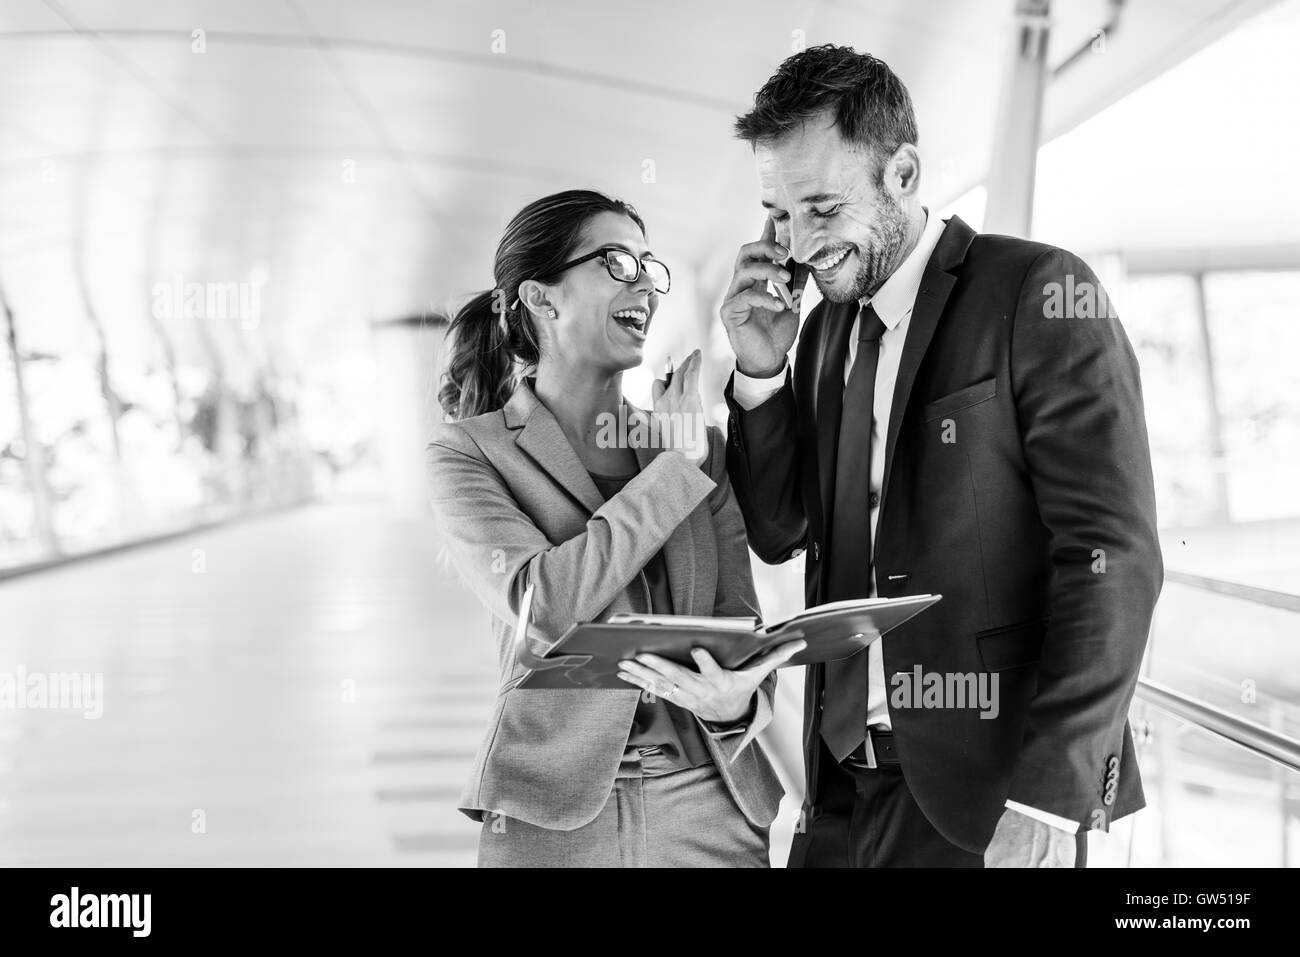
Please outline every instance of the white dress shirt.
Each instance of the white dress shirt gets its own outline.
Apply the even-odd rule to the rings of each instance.
[[[870,489],[875,505],[870,508],[873,555],[884,475],[887,432],[902,351],[924,271],[945,228],[945,223],[927,210],[927,224],[914,249],[871,297],[861,301],[862,305],[871,304],[886,328],[881,337],[875,385],[871,446]],[[866,724],[872,727],[892,728],[888,707],[881,643],[883,639],[877,638],[868,645],[868,690]],[[777,393],[785,383],[789,370],[788,366],[771,378],[749,377],[736,368],[733,380],[733,398],[743,410],[753,409]],[[1009,801],[1006,806],[1073,834],[1078,830],[1078,822]],[[857,351],[859,317],[854,320],[843,371],[846,385]],[[876,597],[875,566],[872,562],[869,597]]]

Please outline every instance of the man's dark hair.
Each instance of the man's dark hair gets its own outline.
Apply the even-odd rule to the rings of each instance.
[[[912,103],[906,87],[883,61],[849,47],[828,44],[808,48],[787,58],[755,96],[753,110],[735,119],[735,135],[753,144],[778,138],[824,110],[830,112],[844,139],[870,147],[881,164],[904,143],[917,144],[918,134]]]

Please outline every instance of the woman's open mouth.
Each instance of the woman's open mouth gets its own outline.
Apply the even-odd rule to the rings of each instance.
[[[640,308],[627,308],[615,311],[612,315],[615,321],[632,335],[637,340],[644,341],[650,316],[647,310]]]

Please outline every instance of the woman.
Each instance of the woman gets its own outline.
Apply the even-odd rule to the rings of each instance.
[[[652,656],[621,664],[628,691],[515,689],[523,671],[512,650],[517,610],[526,587],[535,589],[527,640],[539,654],[576,622],[605,619],[618,612],[759,616],[741,515],[726,476],[724,441],[716,428],[660,430],[657,448],[629,447],[638,413],[621,398],[622,373],[642,363],[646,331],[671,280],[667,269],[650,255],[643,222],[632,207],[596,192],[575,189],[537,200],[512,218],[495,253],[495,289],[478,295],[456,314],[441,401],[452,422],[440,425],[429,447],[433,505],[447,548],[461,575],[492,613],[503,684],[460,809],[482,823],[479,866],[767,866],[768,830],[783,790],[754,736],[771,720],[776,668],[803,646],[792,642],[747,670],[725,671],[700,649],[694,671]],[[666,381],[656,381],[654,411],[676,417],[657,421],[702,422],[698,350]]]

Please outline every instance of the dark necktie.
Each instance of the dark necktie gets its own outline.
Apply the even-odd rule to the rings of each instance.
[[[871,530],[871,448],[875,384],[880,341],[886,327],[869,303],[859,313],[857,350],[840,405],[832,512],[828,520],[829,546],[827,601],[836,601],[869,597],[871,582],[872,542]],[[868,682],[868,654],[865,649],[849,658],[826,663],[821,733],[836,761],[842,761],[865,740]],[[828,370],[827,374],[842,374],[842,368]],[[843,333],[846,340],[853,326]]]

